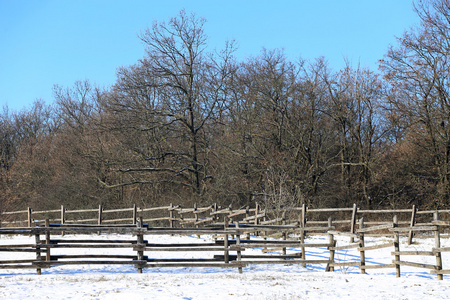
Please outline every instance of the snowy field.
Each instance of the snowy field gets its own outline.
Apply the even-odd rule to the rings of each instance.
[[[90,265],[58,266],[43,270],[39,277],[34,269],[16,270],[0,270],[0,299],[125,299],[129,300],[146,299],[320,299],[450,299],[450,276],[444,275],[444,281],[438,281],[435,275],[430,275],[428,270],[402,266],[402,278],[396,278],[394,269],[368,270],[367,274],[362,275],[357,267],[337,268],[334,273],[325,273],[325,265],[307,265],[305,269],[300,265],[249,265],[241,275],[235,268],[147,268],[140,275],[132,265],[114,265],[110,266]],[[366,264],[387,264],[392,262],[392,247],[366,252]],[[199,242],[198,237],[180,236],[156,236],[150,235],[145,237],[150,243],[189,242]],[[401,244],[401,250],[430,250],[434,244],[434,239],[422,239],[408,247],[404,240]],[[329,254],[325,248],[307,248],[307,259],[327,259]],[[33,237],[9,237],[1,236],[0,244],[26,244],[32,242]],[[336,253],[336,260],[346,261],[359,260],[359,253],[354,249]],[[85,253],[92,254],[101,253],[100,250],[77,249],[71,250],[53,249],[52,254]],[[422,263],[435,264],[435,257],[420,257],[402,256],[402,260],[412,261]],[[307,237],[307,243],[327,243],[327,236]],[[366,246],[387,242],[386,238],[366,238]],[[450,253],[443,253],[443,268],[450,269]],[[7,252],[0,252],[0,259],[11,259],[14,255]],[[117,236],[96,235],[92,238],[117,239]],[[441,241],[443,247],[450,247],[450,239]],[[132,254],[131,249],[123,249],[119,254]],[[66,238],[85,240],[86,236],[71,237],[66,235]],[[200,239],[206,242],[213,238],[203,235]],[[185,252],[183,257],[193,257],[193,252]],[[22,258],[33,258],[33,254],[23,254]],[[298,252],[301,250],[293,247],[288,253]],[[252,251],[261,253],[260,249],[244,251],[248,254]],[[145,254],[152,257],[153,253],[147,252]],[[174,257],[169,253],[166,257]]]

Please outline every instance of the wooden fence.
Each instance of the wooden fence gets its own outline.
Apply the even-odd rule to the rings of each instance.
[[[33,241],[27,244],[1,245],[0,252],[17,253],[18,258],[6,260],[0,260],[0,269],[24,269],[29,268],[37,270],[37,274],[41,274],[42,269],[58,265],[103,264],[109,265],[116,264],[125,264],[134,265],[141,274],[143,268],[152,267],[231,267],[238,268],[239,272],[249,264],[274,264],[278,263],[289,264],[330,264],[330,259],[307,259],[304,252],[300,254],[286,254],[286,247],[300,247],[304,249],[308,247],[331,247],[330,243],[312,244],[307,244],[296,238],[289,239],[286,233],[283,239],[273,240],[256,239],[248,234],[256,231],[275,232],[287,232],[298,235],[304,233],[303,229],[296,226],[250,225],[240,224],[234,224],[215,227],[189,228],[150,227],[139,220],[136,225],[75,225],[51,224],[47,221],[45,227],[0,228],[0,236],[12,234],[28,236]],[[217,236],[214,242],[184,243],[151,243],[143,238],[150,235],[172,235],[175,234],[195,235],[206,234]],[[74,249],[79,248],[100,249],[113,248],[128,249],[130,253],[126,255],[104,254],[52,255],[52,250],[57,249]],[[156,258],[143,254],[159,252],[181,253],[187,251],[204,252],[204,257],[198,258],[185,258],[181,257],[165,258]],[[121,239],[73,239],[73,234],[100,234],[98,233],[120,234]],[[280,254],[245,255],[245,251],[253,248],[284,249]],[[35,259],[20,259],[21,254],[25,252],[37,253]],[[211,253],[220,253],[210,257],[205,256]],[[326,227],[319,230],[334,229]]]
[[[21,226],[32,227],[38,225],[43,226],[46,219],[53,223],[68,224],[94,224],[98,225],[113,224],[136,224],[139,218],[143,218],[143,221],[151,226],[168,227],[172,228],[179,227],[196,227],[214,224],[223,223],[225,219],[243,224],[266,225],[288,225],[304,227],[327,226],[331,218],[334,225],[341,231],[355,233],[359,225],[358,220],[364,217],[366,226],[375,226],[391,222],[394,215],[398,215],[398,226],[402,227],[407,226],[412,227],[431,223],[436,212],[440,215],[442,220],[450,220],[450,210],[432,210],[420,211],[414,205],[410,208],[404,209],[361,210],[355,205],[348,208],[328,208],[310,209],[304,205],[280,210],[266,208],[262,209],[260,204],[256,203],[254,208],[249,207],[237,209],[230,207],[222,208],[215,204],[205,207],[199,207],[195,205],[191,208],[185,208],[171,204],[167,206],[159,207],[141,208],[135,205],[131,208],[115,209],[105,209],[101,204],[98,208],[69,210],[63,205],[60,209],[48,210],[34,210],[30,207],[26,210],[0,213],[0,227]],[[411,244],[415,230],[401,233],[408,235]]]
[[[398,217],[394,216],[392,221],[384,224],[367,227],[363,218],[359,220],[359,227],[354,233],[338,231],[330,219],[326,226],[302,227],[295,225],[263,225],[230,223],[227,217],[223,225],[195,228],[150,227],[139,218],[135,224],[124,225],[50,224],[47,219],[44,226],[0,228],[0,236],[13,234],[28,236],[32,241],[26,244],[0,245],[0,252],[18,253],[14,259],[0,259],[0,269],[18,269],[31,268],[37,270],[37,274],[41,274],[42,269],[58,265],[103,264],[125,264],[134,265],[139,272],[148,267],[235,267],[242,273],[242,269],[251,264],[326,264],[325,272],[334,271],[336,267],[357,266],[363,274],[368,269],[391,268],[396,270],[397,277],[401,277],[401,266],[431,269],[430,274],[436,274],[438,279],[442,280],[444,274],[450,274],[450,266],[444,269],[442,253],[450,251],[450,247],[441,247],[441,232],[450,226],[450,221],[439,220],[439,214],[435,212],[431,224],[399,227]],[[435,241],[435,246],[425,251],[406,251],[401,249],[400,234],[412,232],[430,232]],[[206,234],[216,236],[215,242],[183,243],[151,243],[144,238],[151,235],[174,235],[172,234],[195,235]],[[60,254],[56,255],[52,254],[53,249],[75,249],[77,248],[101,249],[110,248],[129,249],[129,254]],[[366,263],[367,252],[383,248],[392,248],[391,254],[393,258],[392,264]],[[365,237],[369,232],[387,231],[392,238],[392,242],[386,242],[380,245],[367,245]],[[157,258],[149,254],[157,252],[170,252],[176,255],[187,251],[194,251],[202,253],[201,258],[185,258],[181,257]],[[340,262],[335,259],[336,251],[354,249],[360,253],[360,260]],[[119,234],[120,238],[110,239],[73,239],[73,235],[65,234],[98,234],[102,233]],[[328,249],[328,259],[307,259],[305,248],[317,248]],[[328,234],[329,238],[328,243],[305,243],[304,235],[319,232]],[[406,256],[420,256],[435,257],[436,264],[424,264],[401,259]],[[256,238],[249,233],[263,232],[267,235],[276,234],[280,239],[269,239]],[[264,248],[263,254],[253,255],[246,255],[245,251],[253,248]],[[21,259],[23,252],[36,253],[35,259]],[[337,236],[349,237],[348,242],[337,245]],[[301,250],[291,254],[287,254],[286,248],[296,248]],[[210,257],[211,253],[219,253]]]

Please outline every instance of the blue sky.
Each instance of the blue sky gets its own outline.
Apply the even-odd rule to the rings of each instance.
[[[328,60],[331,67],[336,70],[342,68],[346,59],[377,71],[377,61],[382,58],[390,44],[396,44],[395,38],[417,23],[418,19],[412,9],[412,0],[296,0],[282,1],[246,0],[234,1],[193,0],[187,1],[99,0],[0,0],[0,105],[17,111],[31,106],[36,99],[42,99],[51,105],[53,100],[52,85],[72,86],[75,81],[88,79],[97,86],[108,87],[114,83],[116,68],[133,64],[145,54],[144,47],[138,38],[139,33],[152,25],[152,21],[165,21],[177,15],[183,7],[187,12],[193,12],[207,20],[205,27],[211,48],[222,48],[226,40],[235,39],[239,46],[237,54],[239,60],[258,55],[263,47],[268,49],[283,48],[290,59],[295,60],[299,58],[312,59],[323,56]]]

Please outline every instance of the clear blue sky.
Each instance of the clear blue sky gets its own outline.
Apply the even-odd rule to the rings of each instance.
[[[177,15],[183,7],[188,12],[193,12],[207,20],[205,28],[212,48],[222,48],[226,40],[235,39],[239,44],[238,59],[258,55],[263,47],[270,49],[283,48],[290,59],[295,60],[300,57],[308,59],[325,56],[334,70],[341,69],[347,57],[355,66],[359,63],[376,71],[378,61],[387,51],[389,44],[396,44],[395,38],[418,22],[410,0],[291,0],[287,1],[241,0],[216,1],[212,0],[191,1],[102,0],[0,0],[0,106],[8,105],[11,110],[29,108],[36,99],[42,99],[50,104],[53,100],[52,85],[72,86],[75,81],[88,79],[94,84],[106,87],[114,83],[116,68],[133,64],[144,55],[144,48],[137,36],[139,32],[152,25],[153,20],[164,21]]]

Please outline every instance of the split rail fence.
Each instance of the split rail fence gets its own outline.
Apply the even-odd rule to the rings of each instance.
[[[28,236],[34,241],[27,244],[17,245],[0,245],[0,252],[13,252],[18,254],[26,252],[36,253],[36,258],[0,260],[0,269],[13,268],[33,268],[40,274],[42,269],[57,265],[94,264],[133,264],[141,273],[143,268],[152,267],[236,267],[241,272],[248,264],[326,264],[325,271],[334,271],[336,267],[357,266],[363,274],[367,269],[394,268],[398,277],[402,266],[430,269],[430,274],[436,274],[438,279],[442,280],[444,274],[450,274],[450,265],[444,270],[442,253],[450,252],[450,247],[441,247],[441,236],[450,228],[449,211],[418,211],[414,206],[410,209],[392,210],[359,210],[355,204],[352,208],[324,209],[308,209],[304,206],[280,212],[260,209],[258,205],[252,209],[248,208],[237,210],[230,208],[220,208],[214,205],[206,208],[182,208],[171,205],[166,207],[141,209],[135,206],[124,210],[105,210],[101,207],[95,210],[67,210],[37,211],[3,212],[0,236],[13,234]],[[171,235],[175,234],[192,235],[209,234],[216,237],[214,242],[160,244],[151,243],[144,238],[155,234],[160,235]],[[400,236],[407,236],[409,245],[415,233],[435,238],[435,247],[426,251],[406,251],[401,249]],[[84,255],[51,254],[55,248],[62,249],[88,248],[93,249],[116,248],[127,248],[130,252],[125,255],[98,254]],[[392,264],[380,264],[366,263],[367,251],[391,247]],[[186,251],[205,252],[200,258],[157,258],[151,253],[160,252],[182,253]],[[74,234],[99,234],[110,233],[119,234],[120,238],[115,240],[93,239],[82,240],[69,238]],[[335,258],[337,251],[355,249],[360,253],[360,259],[356,261],[340,261]],[[328,259],[315,260],[306,257],[308,247],[328,249]],[[370,235],[381,235],[392,238],[392,242],[387,242],[381,245],[367,245],[365,237]],[[311,244],[305,242],[305,235],[318,234],[329,235],[328,243]],[[424,264],[405,260],[405,256],[434,256],[436,264]],[[245,254],[246,250],[255,248],[268,249],[260,255]],[[165,210],[169,216],[152,216],[145,213]],[[345,236],[349,238],[347,243],[337,245],[337,236]],[[19,216],[25,214],[27,220],[15,219],[4,220],[4,217]],[[104,218],[108,213],[120,215],[116,218]],[[289,248],[297,248],[301,250],[287,254]],[[71,214],[75,214],[84,218],[70,218]],[[206,256],[206,252],[217,253],[211,257]],[[59,217],[50,218],[51,214],[59,213]],[[167,222],[166,226],[154,226],[163,222]],[[122,213],[133,213],[128,218]],[[20,228],[19,223],[27,223]],[[279,239],[266,239],[270,236]],[[378,217],[370,219],[374,214]],[[96,219],[91,216],[96,213]],[[90,218],[85,215],[91,214]]]

